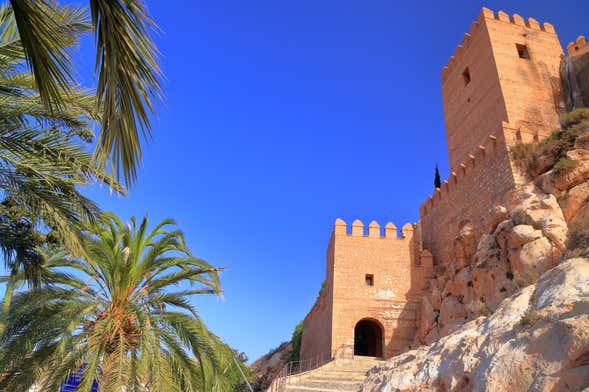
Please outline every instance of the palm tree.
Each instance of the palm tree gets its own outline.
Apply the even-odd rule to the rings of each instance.
[[[97,168],[91,156],[87,151],[87,144],[93,140],[92,123],[100,120],[100,113],[96,111],[96,99],[91,91],[70,86],[59,109],[51,110],[43,103],[31,73],[26,70],[25,57],[19,36],[16,32],[14,14],[9,6],[0,6],[0,202],[0,247],[6,267],[12,276],[23,270],[32,286],[37,287],[36,272],[43,261],[36,248],[49,239],[60,244],[76,254],[82,254],[79,227],[81,222],[95,217],[99,212],[98,207],[78,190],[79,186],[85,185],[97,180],[122,193],[123,189],[105,174],[104,170]],[[75,7],[63,7],[55,20],[63,32],[67,45],[73,46],[81,31],[86,29],[83,12]],[[10,304],[14,282],[8,281],[0,318],[0,334],[3,329],[3,318]]]
[[[43,267],[43,284],[39,289],[20,292],[15,295],[8,319],[8,325],[1,342],[4,349],[0,356],[0,374],[7,375],[0,380],[0,390],[26,390],[36,382],[42,391],[56,391],[71,371],[84,368],[80,391],[89,391],[93,381],[97,380],[101,391],[184,391],[207,390],[222,391],[233,390],[228,385],[234,352],[209,331],[189,301],[192,296],[200,294],[220,294],[219,269],[192,255],[186,246],[183,235],[171,220],[163,220],[149,232],[147,217],[138,223],[134,217],[126,224],[112,214],[104,214],[100,220],[88,224],[85,231],[85,245],[88,251],[88,258],[74,258],[61,251],[50,253]],[[26,279],[21,273],[19,283]]]
[[[141,139],[150,135],[151,129],[149,114],[153,114],[154,102],[161,98],[160,73],[157,50],[150,35],[157,28],[141,0],[89,0],[92,27],[96,41],[96,71],[98,75],[97,102],[103,109],[102,127],[98,140],[95,158],[102,165],[111,169],[117,180],[122,177],[128,185],[136,180],[136,169],[141,160]],[[10,0],[16,26],[29,64],[32,69],[41,97],[50,108],[60,107],[63,103],[63,91],[69,88],[73,79],[72,55],[67,36],[58,22],[61,8],[55,0]]]

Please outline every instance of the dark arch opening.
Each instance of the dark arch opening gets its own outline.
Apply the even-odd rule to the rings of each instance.
[[[383,334],[381,326],[376,322],[365,318],[357,323],[354,330],[354,355],[363,356],[382,357],[382,348]]]

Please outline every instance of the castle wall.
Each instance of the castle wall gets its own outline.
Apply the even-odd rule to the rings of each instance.
[[[319,296],[313,307],[304,319],[300,353],[300,360],[312,359],[325,354],[330,355],[332,351],[331,342],[333,303],[333,241],[330,241],[327,252],[326,265],[326,276],[325,285],[321,291]]]
[[[509,146],[519,142],[533,142],[538,136],[522,128],[518,129],[506,123],[502,123],[500,129],[488,137],[484,144],[467,155],[467,159],[459,165],[459,169],[452,172],[451,176],[442,185],[420,208],[423,247],[431,251],[434,256],[434,262],[438,264],[442,261],[446,261],[454,257],[453,252],[454,239],[463,225],[469,221],[478,227],[487,220],[489,210],[494,206],[502,203],[503,197],[518,184],[524,181],[510,160],[508,150]]]

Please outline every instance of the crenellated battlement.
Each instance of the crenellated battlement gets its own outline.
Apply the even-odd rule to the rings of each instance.
[[[574,57],[582,55],[589,52],[589,44],[585,36],[582,35],[577,38],[575,42],[571,42],[567,45],[567,49],[569,57]]]
[[[516,127],[506,122],[502,122],[500,130],[489,135],[485,143],[481,145],[475,150],[470,152],[467,157],[467,160],[460,163],[458,171],[453,171],[447,180],[443,181],[441,188],[436,188],[435,192],[420,206],[420,216],[424,217],[459,186],[465,179],[471,175],[473,171],[490,159],[497,159],[495,155],[498,150],[498,146],[501,146],[499,153],[504,155],[506,146],[511,146],[517,143],[535,143],[549,136],[545,131],[533,131],[523,126]]]
[[[447,64],[441,71],[442,82],[444,82],[448,73],[453,71],[456,64],[460,63],[464,53],[470,46],[475,37],[483,32],[482,25],[488,21],[501,22],[519,26],[533,30],[556,35],[555,29],[553,25],[547,22],[541,24],[535,19],[531,17],[526,20],[518,14],[510,15],[501,10],[496,13],[493,10],[483,7],[479,15],[478,20],[473,22],[470,27],[469,32],[464,34],[461,43],[456,48],[454,53],[449,59]]]
[[[376,221],[372,221],[368,226],[367,233],[365,230],[365,226],[363,222],[357,219],[352,223],[350,233],[348,230],[348,226],[346,222],[339,218],[335,222],[333,231],[334,235],[341,236],[361,237],[401,240],[409,239],[413,237],[414,225],[410,223],[406,223],[401,230],[401,236],[399,237],[397,232],[397,228],[393,223],[389,222],[384,226],[384,233],[383,233],[380,225]]]

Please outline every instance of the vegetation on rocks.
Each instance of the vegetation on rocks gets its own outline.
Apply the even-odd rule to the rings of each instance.
[[[511,156],[518,166],[532,177],[552,169],[559,175],[565,174],[577,167],[577,162],[566,158],[566,152],[574,148],[575,142],[579,136],[589,133],[589,109],[578,109],[561,117],[561,123],[562,129],[554,132],[546,139],[538,143],[521,143],[516,145],[511,148]]]

